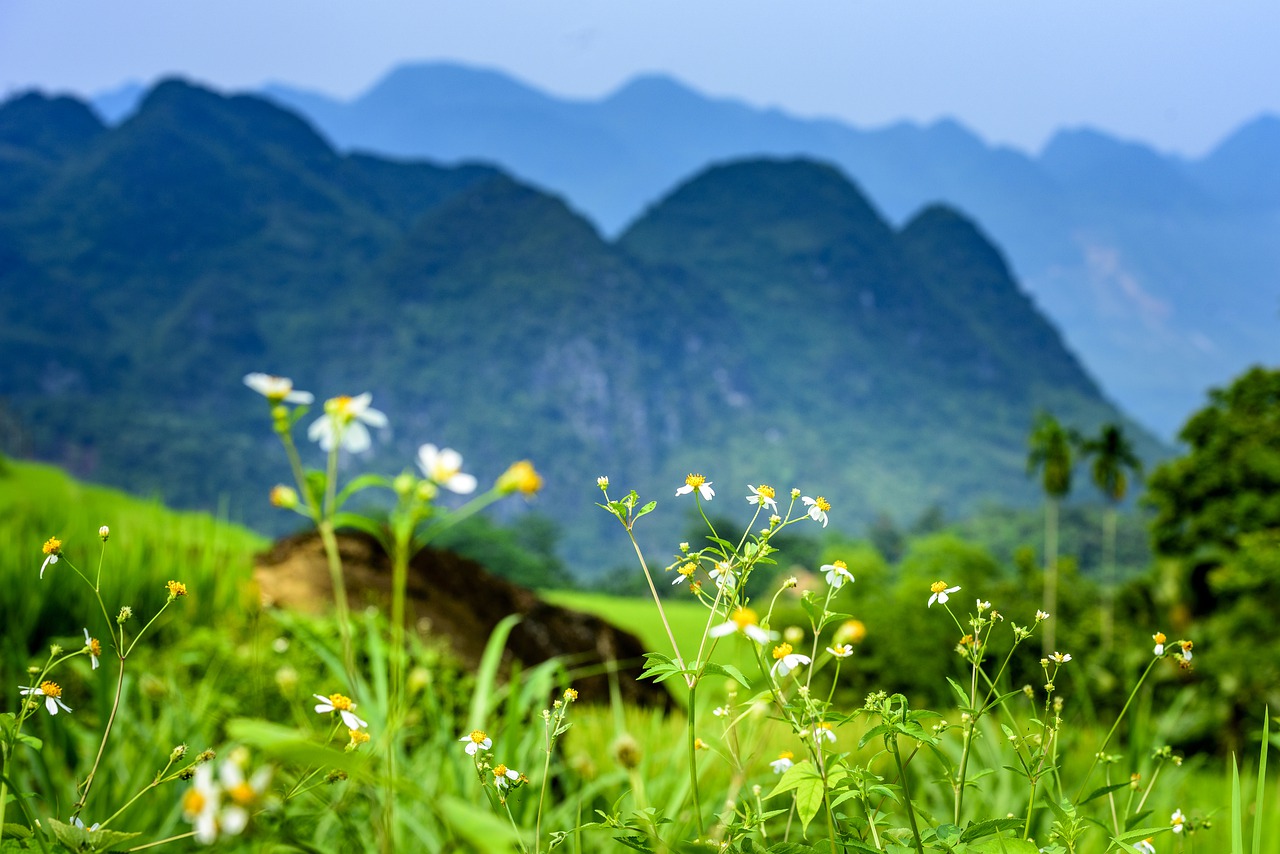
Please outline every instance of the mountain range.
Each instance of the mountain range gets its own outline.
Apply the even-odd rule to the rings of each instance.
[[[1160,435],[1170,438],[1189,414],[1203,404],[1206,388],[1224,384],[1251,363],[1280,360],[1280,240],[1280,117],[1264,115],[1237,130],[1203,158],[1185,159],[1088,129],[1062,130],[1037,156],[988,144],[954,120],[862,130],[834,120],[804,119],[726,99],[707,97],[665,76],[640,77],[598,101],[554,98],[499,72],[442,63],[398,67],[360,96],[347,102],[288,86],[267,86],[261,94],[306,116],[338,149],[445,163],[487,162],[564,199],[608,235],[618,235],[680,183],[715,163],[752,156],[810,157],[834,164],[856,181],[889,222],[901,226],[930,204],[945,203],[966,211],[1006,252],[1015,275],[1060,330],[1108,395]],[[104,95],[96,104],[113,119],[126,114],[142,90],[135,87]]]
[[[268,532],[287,523],[265,501],[270,486],[289,475],[262,401],[239,382],[250,370],[284,374],[321,397],[367,392],[392,421],[368,456],[348,466],[394,472],[409,466],[420,442],[456,447],[483,483],[519,457],[534,459],[548,483],[536,506],[564,526],[563,554],[586,576],[621,562],[620,534],[594,505],[598,474],[667,503],[690,471],[714,480],[724,514],[746,513],[746,484],[769,483],[831,498],[833,526],[850,531],[884,511],[903,519],[937,504],[956,514],[984,502],[1029,503],[1037,493],[1024,471],[1027,431],[1041,407],[1083,429],[1122,418],[1014,279],[1000,251],[973,220],[950,206],[930,205],[897,228],[836,167],[804,158],[754,158],[714,165],[684,181],[611,240],[563,201],[492,166],[446,166],[339,152],[302,117],[258,96],[225,96],[180,80],[155,85],[128,118],[109,127],[84,102],[29,93],[0,105],[0,417],[3,451],[56,461],[74,472],[190,507],[217,508]],[[668,512],[651,528],[654,541],[669,549],[687,516]]]

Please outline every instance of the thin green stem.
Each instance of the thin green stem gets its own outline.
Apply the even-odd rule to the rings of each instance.
[[[72,818],[77,817],[85,805],[98,769],[104,755],[106,746],[116,718],[121,700],[124,674],[124,656],[120,656],[117,683],[111,711],[105,727],[98,751],[93,764],[81,788],[81,795],[74,807]]]
[[[1156,657],[1151,660],[1133,689],[1104,740],[1094,755],[1091,765],[1081,781],[1080,787],[1073,799],[1073,803],[1078,803],[1099,760],[1124,717],[1137,694],[1155,665],[1162,658]]]
[[[916,849],[919,854],[924,854],[924,848],[916,818],[905,767],[902,761],[898,745],[896,733],[891,733],[885,737],[886,744],[890,749],[900,774],[900,779],[903,790],[904,802],[907,812]]]
[[[687,739],[688,745],[689,769],[694,816],[699,839],[704,835],[704,828],[698,779],[695,730],[696,724],[696,694],[697,684],[695,680],[694,683],[689,685]]]

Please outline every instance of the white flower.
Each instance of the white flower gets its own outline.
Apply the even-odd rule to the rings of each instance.
[[[47,567],[58,562],[59,558],[58,554],[54,553],[48,555],[42,564],[40,571],[40,578],[42,578],[44,572]]]
[[[711,482],[706,480],[704,476],[700,474],[689,474],[686,478],[685,485],[677,489],[676,496],[692,493],[696,490],[703,500],[709,501],[714,498],[715,493],[711,486]]]
[[[789,751],[785,751],[780,754],[778,758],[769,763],[775,774],[783,774],[794,765],[794,754]]]
[[[758,617],[755,611],[749,608],[738,607],[726,622],[710,629],[709,634],[713,637],[722,637],[737,632],[744,634],[749,638],[761,644],[768,642],[775,635],[765,630],[758,625]]]
[[[854,583],[855,579],[848,569],[847,564],[841,560],[836,560],[831,564],[823,565],[820,570],[826,572],[826,582],[835,590],[839,590],[846,581]]]
[[[337,711],[348,729],[361,729],[368,726],[367,722],[355,715],[356,704],[347,697],[336,693],[328,696],[317,694],[312,695],[322,702],[315,706],[316,713],[327,714]]]
[[[475,491],[477,484],[476,478],[472,475],[461,472],[462,458],[459,452],[449,448],[439,449],[433,444],[424,444],[418,450],[418,463],[425,476],[441,486],[458,494],[469,494]]]
[[[927,607],[931,607],[935,602],[945,604],[948,600],[950,594],[961,590],[960,586],[947,587],[945,581],[937,581],[931,585],[932,594],[928,602]]]
[[[37,687],[21,687],[20,694],[24,696],[43,696],[45,700],[45,706],[49,714],[57,715],[60,708],[67,712],[73,711],[61,701],[62,689],[58,684],[51,681],[44,681]]]
[[[57,563],[60,555],[62,544],[60,540],[56,537],[51,537],[42,545],[42,550],[46,557],[40,569],[40,578],[42,579],[45,569],[49,566]]]
[[[315,397],[307,391],[294,391],[292,381],[288,378],[275,376],[263,373],[249,373],[243,379],[245,385],[264,396],[273,404],[284,402],[298,404],[311,404]]]
[[[388,422],[384,413],[370,407],[371,393],[366,392],[354,398],[343,396],[328,400],[325,404],[325,414],[312,423],[308,431],[308,438],[319,443],[322,450],[331,451],[340,442],[342,447],[353,453],[359,453],[368,449],[372,443],[366,424],[376,427],[385,427]]]
[[[1156,850],[1152,842],[1152,838],[1149,838],[1135,843],[1134,848],[1143,854],[1156,854]]]
[[[503,764],[499,764],[493,768],[495,787],[499,789],[504,789],[510,786],[510,784],[519,780],[520,776],[519,772],[509,768]]]
[[[682,583],[690,581],[697,568],[696,563],[688,562],[679,567],[676,572],[676,576],[672,583],[672,587]]]
[[[1184,661],[1189,663],[1192,659],[1193,655],[1192,651],[1193,641],[1178,641],[1181,648],[1181,654]]]
[[[100,827],[100,823],[95,823],[91,826],[87,827],[81,819],[77,816],[76,816],[71,819],[70,823],[74,826],[79,828],[88,830],[90,832],[96,831]]]
[[[718,706],[713,711],[713,715],[717,717],[724,717],[729,716],[730,712],[728,708],[723,706]]]
[[[1050,614],[1042,610],[1037,610],[1035,616],[1036,621],[1039,622],[1046,620],[1050,618]]]
[[[251,808],[258,803],[270,782],[272,770],[269,766],[260,768],[250,779],[246,780],[240,763],[230,758],[220,766],[219,773],[220,782],[228,803],[219,813],[217,821],[220,830],[228,834],[236,835],[243,831],[249,820]]]
[[[1171,816],[1172,833],[1180,833],[1184,832],[1186,819],[1180,808],[1174,811]]]
[[[194,825],[196,840],[204,844],[209,844],[216,840],[218,832],[218,813],[221,796],[220,790],[214,782],[212,768],[207,764],[201,764],[196,767],[191,788],[186,791],[181,799],[184,819]]]
[[[1159,657],[1164,654],[1164,647],[1167,639],[1163,632],[1157,632],[1152,637],[1155,644],[1153,651],[1154,656]]]
[[[853,646],[849,644],[837,644],[833,647],[827,647],[826,651],[836,658],[841,659],[851,657],[854,652]]]
[[[488,751],[492,746],[492,740],[488,737],[486,733],[480,730],[476,730],[458,740],[466,743],[465,752],[469,755],[474,756],[478,751],[483,750]]]
[[[711,579],[715,581],[717,587],[726,591],[732,591],[736,585],[736,578],[733,573],[729,563],[723,561],[716,564],[709,574]]]
[[[90,637],[87,628],[84,629],[85,643],[85,647],[89,651],[91,659],[92,669],[96,670],[99,666],[99,657],[101,654],[101,645],[98,640]]]
[[[1061,665],[1070,661],[1073,657],[1068,653],[1065,654],[1054,651],[1049,657],[1054,663]]]
[[[824,528],[828,525],[828,520],[827,512],[832,508],[830,504],[822,495],[816,498],[805,496],[802,499],[802,503],[810,508],[806,513],[809,517],[821,523]]]
[[[775,662],[770,671],[776,676],[786,677],[792,670],[811,663],[811,659],[805,655],[793,652],[793,647],[787,643],[781,643],[772,652]]]
[[[758,488],[748,484],[748,489],[752,494],[747,496],[746,499],[749,503],[754,505],[758,504],[765,507],[775,510],[777,509],[776,500],[776,491],[770,486],[762,484]]]
[[[988,601],[984,601],[980,599],[976,599],[976,609],[980,614],[991,608],[991,603]]]
[[[814,726],[813,735],[816,743],[820,744],[824,741],[828,741],[834,743],[836,740],[836,735],[830,723],[826,722],[820,722]]]

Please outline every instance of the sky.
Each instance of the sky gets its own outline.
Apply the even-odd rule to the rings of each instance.
[[[346,98],[357,95],[397,64],[444,59],[501,70],[558,96],[600,98],[639,73],[664,72],[703,92],[808,117],[833,117],[861,127],[954,117],[989,141],[1036,153],[1056,129],[1088,126],[1185,156],[1200,156],[1237,127],[1263,112],[1280,113],[1280,1],[1274,0],[714,0],[117,0],[0,0],[0,98],[31,88],[88,95],[177,73],[224,90],[246,90],[274,81]]]

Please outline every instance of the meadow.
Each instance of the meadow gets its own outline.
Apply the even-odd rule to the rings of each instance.
[[[650,652],[646,671],[671,689],[676,712],[577,702],[573,671],[560,662],[503,672],[499,660],[513,621],[501,623],[476,670],[461,668],[442,639],[404,628],[404,572],[409,556],[445,528],[498,501],[537,492],[541,475],[523,461],[482,490],[454,451],[423,445],[416,471],[339,479],[338,455],[358,450],[361,421],[377,418],[355,398],[330,399],[318,438],[330,457],[326,471],[303,471],[291,442],[309,404],[270,384],[260,388],[297,479],[272,491],[272,503],[315,524],[327,546],[343,526],[373,532],[393,559],[393,597],[385,608],[354,609],[339,595],[332,614],[316,617],[261,607],[253,580],[253,556],[269,542],[241,527],[76,482],[53,468],[5,460],[0,468],[0,594],[5,600],[0,676],[11,689],[0,711],[2,850],[455,851],[955,852],[1280,852],[1280,786],[1265,775],[1269,724],[1243,721],[1237,751],[1201,737],[1214,723],[1200,645],[1146,622],[1144,576],[1116,593],[1114,627],[1099,618],[1097,589],[1068,571],[1062,576],[1061,615],[1039,611],[1039,587],[951,537],[934,538],[891,565],[854,543],[826,540],[819,566],[795,567],[770,543],[784,531],[823,530],[834,501],[760,485],[734,487],[691,474],[675,496],[651,503],[600,478],[600,508],[618,521],[618,554],[631,554],[653,597],[633,598],[570,590],[546,593],[555,602],[598,614],[637,634]],[[709,528],[702,542],[676,544],[664,558],[642,554],[629,538],[646,515],[696,507]],[[347,501],[363,490],[382,490],[391,505],[377,516],[355,513]],[[730,533],[705,514],[712,502],[740,501],[739,527]],[[1059,646],[1042,650],[1043,629],[1053,620]],[[343,570],[335,549],[329,567],[339,581]]]

